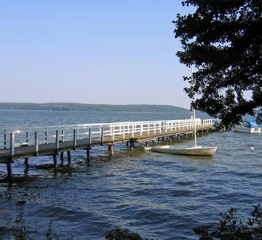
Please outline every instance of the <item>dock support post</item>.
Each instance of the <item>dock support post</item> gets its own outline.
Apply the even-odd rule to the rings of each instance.
[[[12,171],[11,164],[11,160],[7,162],[7,170],[8,178],[11,178],[12,176]]]
[[[89,164],[90,161],[90,149],[91,149],[89,145],[86,150],[87,154],[87,160]]]
[[[57,169],[57,154],[53,154],[54,168]]]
[[[67,155],[68,163],[72,162],[71,161],[71,155],[70,151],[67,151]]]
[[[110,154],[110,156],[112,156],[114,152],[113,145],[112,143],[112,145],[108,145],[108,150]]]
[[[63,163],[64,157],[64,152],[61,152],[60,155],[60,159]]]
[[[25,158],[24,164],[27,165],[28,165],[28,158]]]
[[[132,152],[134,148],[134,140],[130,140],[130,148]]]

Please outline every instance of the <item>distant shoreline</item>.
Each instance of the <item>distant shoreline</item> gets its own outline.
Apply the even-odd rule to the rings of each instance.
[[[0,104],[0,110],[35,110],[58,111],[78,111],[111,112],[140,112],[149,113],[153,112],[174,113],[187,113],[191,111],[184,108],[174,106],[166,105],[157,105],[137,104],[123,105],[101,104],[92,104],[70,103],[22,103],[4,102]]]

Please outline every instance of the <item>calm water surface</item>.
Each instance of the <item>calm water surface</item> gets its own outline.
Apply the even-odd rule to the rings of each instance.
[[[224,212],[233,207],[238,209],[238,213],[245,215],[250,213],[253,205],[262,204],[262,145],[262,134],[253,135],[230,132],[217,132],[206,135],[201,135],[198,139],[199,145],[212,145],[219,146],[215,157],[189,157],[163,154],[145,151],[139,147],[132,151],[127,150],[125,144],[115,145],[115,154],[112,158],[108,155],[106,146],[92,148],[90,165],[86,160],[84,151],[78,151],[72,152],[72,160],[69,166],[66,160],[60,164],[58,171],[53,170],[51,157],[41,157],[29,160],[29,167],[28,176],[34,177],[29,181],[13,183],[0,183],[0,239],[15,239],[15,232],[8,230],[21,229],[29,239],[46,239],[48,235],[56,239],[103,239],[107,231],[120,227],[140,234],[143,239],[199,239],[194,233],[192,228],[205,224],[219,223],[219,212]],[[44,126],[66,124],[151,120],[181,119],[191,117],[174,114],[131,113],[100,113],[74,112],[0,111],[0,125],[2,129],[17,129],[30,126]],[[13,172],[19,176],[23,176],[25,168],[22,160],[13,162]],[[180,141],[176,140],[171,144],[188,145],[193,145],[191,137]],[[0,165],[0,179],[6,175],[6,165]]]

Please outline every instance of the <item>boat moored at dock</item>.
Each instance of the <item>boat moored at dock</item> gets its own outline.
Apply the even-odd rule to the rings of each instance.
[[[261,129],[257,123],[256,121],[251,119],[252,120],[246,120],[242,122],[238,125],[235,126],[234,129],[235,132],[250,133],[261,133]]]
[[[200,146],[188,147],[179,147],[171,146],[165,145],[167,146],[159,146],[148,148],[148,150],[150,150],[154,152],[166,153],[171,154],[181,155],[200,156],[212,156],[216,153],[217,147],[204,147]]]

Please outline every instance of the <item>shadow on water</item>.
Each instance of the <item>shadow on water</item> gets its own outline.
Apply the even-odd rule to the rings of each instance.
[[[1,179],[0,178],[0,183],[11,183],[9,184],[16,183],[20,183],[34,181],[32,180],[36,179],[36,176],[32,176],[24,175],[23,176],[19,175],[12,175],[14,176],[10,177],[7,176]]]

